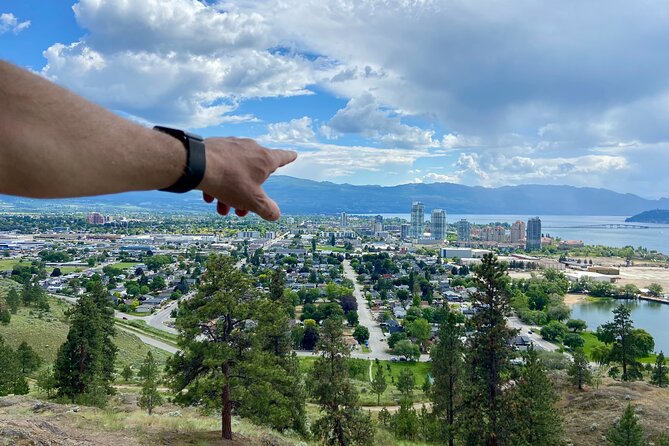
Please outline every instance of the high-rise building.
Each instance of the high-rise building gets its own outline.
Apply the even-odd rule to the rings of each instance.
[[[104,215],[101,214],[97,212],[89,212],[87,216],[87,223],[91,225],[104,225],[106,220],[104,216]]]
[[[526,226],[523,221],[517,221],[512,224],[510,234],[510,241],[513,243],[520,243],[525,238]]]
[[[408,224],[402,224],[400,228],[400,236],[402,239],[406,239],[410,237],[410,230],[411,226]]]
[[[466,220],[462,219],[456,223],[457,233],[457,241],[461,243],[471,243],[471,223]]]
[[[541,221],[539,217],[535,217],[528,220],[526,232],[526,251],[541,250]]]
[[[419,238],[423,236],[424,222],[424,203],[416,201],[418,202],[413,202],[411,212],[411,232],[410,236],[415,238]]]
[[[374,233],[378,233],[383,231],[383,216],[379,215],[376,215],[374,219],[374,223],[373,230],[374,228]]]
[[[431,234],[433,239],[442,241],[446,239],[446,212],[441,209],[434,209],[431,214]]]
[[[348,217],[346,212],[342,212],[340,215],[340,226],[343,227],[347,227],[348,225]]]

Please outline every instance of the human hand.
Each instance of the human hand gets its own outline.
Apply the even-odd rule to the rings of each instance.
[[[198,188],[203,191],[203,197],[206,202],[210,203],[217,199],[217,212],[222,215],[227,215],[232,207],[238,216],[244,216],[250,211],[254,212],[264,219],[272,221],[277,220],[280,216],[280,210],[276,203],[265,193],[261,186],[267,178],[279,168],[293,162],[297,157],[297,153],[292,151],[268,149],[257,144],[253,139],[227,138],[209,138],[205,139],[206,155],[206,173]]]

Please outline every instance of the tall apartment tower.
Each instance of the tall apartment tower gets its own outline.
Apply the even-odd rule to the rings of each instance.
[[[510,241],[513,243],[518,243],[522,241],[525,237],[526,227],[525,223],[522,221],[517,221],[512,224],[510,234]]]
[[[379,215],[376,215],[374,219],[374,224],[373,229],[375,233],[378,233],[383,231],[383,216]]]
[[[441,209],[434,209],[431,214],[431,234],[433,239],[442,241],[446,239],[446,212]]]
[[[87,223],[91,225],[101,225],[105,224],[105,216],[97,212],[91,212],[87,214]]]
[[[343,212],[340,215],[340,226],[343,227],[347,227],[348,225],[348,218],[347,213]]]
[[[400,228],[400,236],[402,239],[406,239],[410,237],[411,226],[408,224],[402,224]]]
[[[424,204],[421,202],[413,202],[411,212],[411,232],[410,236],[415,238],[419,238],[423,235],[424,219]]]
[[[466,220],[462,219],[456,223],[457,233],[457,241],[461,243],[471,243],[471,223]]]
[[[539,217],[535,217],[528,220],[526,232],[526,251],[541,250],[541,221]]]

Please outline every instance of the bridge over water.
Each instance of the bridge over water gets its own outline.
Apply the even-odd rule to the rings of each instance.
[[[644,225],[632,224],[619,223],[617,224],[594,224],[586,225],[564,226],[545,226],[544,229],[649,229],[652,227]]]

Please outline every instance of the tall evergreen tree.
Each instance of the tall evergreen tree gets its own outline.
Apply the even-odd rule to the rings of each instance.
[[[5,396],[9,394],[15,394],[20,395],[28,393],[29,389],[25,376],[22,372],[20,362],[17,354],[12,348],[4,343],[4,339],[0,335],[0,396]]]
[[[432,372],[434,380],[430,395],[433,402],[433,411],[442,426],[440,440],[446,442],[450,446],[454,445],[456,431],[455,428],[456,416],[461,404],[461,396],[464,360],[463,359],[463,345],[461,339],[463,331],[458,324],[456,314],[448,313],[440,325],[438,333],[438,342],[431,348]]]
[[[623,415],[618,423],[610,429],[606,436],[609,446],[647,446],[647,443],[645,439],[643,428],[638,424],[638,420],[630,403],[623,412]]]
[[[620,362],[622,369],[621,379],[624,381],[629,381],[642,378],[641,365],[638,361],[638,357],[643,355],[641,350],[646,350],[647,347],[641,348],[638,330],[635,330],[632,321],[629,308],[622,304],[613,310],[614,316],[613,321],[602,325],[597,329],[597,336],[601,341],[611,345],[609,356],[610,361]]]
[[[111,296],[99,277],[98,280],[92,280],[87,287],[88,293],[97,307],[99,312],[100,328],[102,337],[101,364],[102,381],[108,383],[113,382],[114,368],[118,349],[113,341],[115,334],[114,310],[112,306]],[[107,393],[113,393],[113,388],[107,385]]]
[[[592,373],[589,368],[589,363],[582,349],[581,348],[574,350],[573,358],[573,362],[569,365],[568,374],[572,383],[577,386],[579,390],[583,390],[583,384],[592,384]]]
[[[656,362],[651,375],[651,383],[660,387],[665,387],[669,384],[668,371],[665,361],[665,357],[662,351],[656,356]]]
[[[99,309],[90,296],[86,294],[79,299],[75,307],[69,312],[70,322],[70,328],[65,343],[59,348],[54,367],[54,373],[59,395],[67,397],[74,401],[88,399],[97,404],[103,403],[99,397],[100,391],[99,386],[106,390],[110,383],[105,380],[103,351],[105,340],[103,334],[102,323]]]
[[[244,364],[250,360],[253,342],[250,322],[260,297],[249,276],[236,268],[232,258],[220,255],[212,255],[207,262],[207,267],[196,295],[180,304],[176,324],[180,331],[179,344],[181,350],[167,361],[167,370],[171,387],[176,393],[175,402],[185,405],[199,404],[221,410],[222,439],[232,440],[232,415],[234,406],[239,403],[236,394],[244,385]]]
[[[347,361],[350,354],[350,350],[343,341],[342,320],[337,317],[326,319],[323,324],[319,345],[321,354],[315,362],[311,373],[309,385],[312,396],[320,407],[323,416],[313,424],[313,430],[317,438],[328,446],[369,445],[374,444],[374,428],[370,417],[362,412],[358,405],[358,394],[348,375],[349,371]]]
[[[371,382],[371,387],[373,391],[377,396],[377,405],[380,405],[380,396],[384,393],[387,388],[387,381],[386,381],[384,369],[378,358],[375,359],[374,376]]]
[[[140,368],[138,375],[141,380],[141,393],[138,402],[139,407],[146,409],[149,415],[151,415],[155,407],[160,406],[163,402],[162,397],[158,391],[157,387],[159,379],[159,373],[158,366],[150,350]]]
[[[560,399],[550,380],[535,351],[531,348],[524,356],[525,362],[515,387],[510,390],[506,396],[508,406],[510,406],[509,413],[505,418],[506,428],[502,430],[507,432],[504,444],[516,446],[557,446],[563,444],[563,436],[562,417],[556,405]]]
[[[5,299],[11,313],[16,314],[20,305],[21,299],[20,295],[13,286],[8,292]]]
[[[465,444],[475,446],[495,446],[500,445],[503,414],[504,410],[502,388],[507,382],[509,362],[512,351],[509,340],[518,332],[507,327],[505,318],[510,314],[510,298],[507,291],[508,281],[505,264],[499,262],[493,254],[488,254],[483,257],[481,264],[476,267],[474,281],[478,290],[473,297],[473,308],[475,312],[472,321],[475,331],[470,340],[470,347],[467,354],[468,383],[464,393],[463,412],[464,420],[463,424]]]
[[[42,360],[40,356],[28,345],[26,341],[23,341],[18,347],[16,352],[23,374],[27,374],[32,372],[38,369],[42,365]]]
[[[270,296],[272,300],[278,301],[282,300],[285,284],[285,274],[283,270],[279,267],[271,271],[269,277],[269,288]]]

